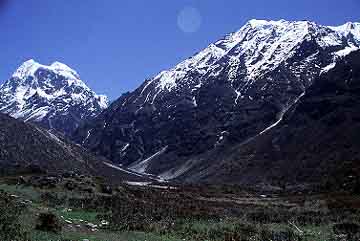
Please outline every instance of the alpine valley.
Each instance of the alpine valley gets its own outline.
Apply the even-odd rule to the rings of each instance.
[[[56,62],[48,66],[29,60],[22,64],[0,88],[0,188],[0,240],[20,240],[47,241],[51,240],[140,241],[360,241],[360,23],[349,23],[334,27],[321,25],[308,21],[279,21],[251,20],[238,31],[225,36],[172,68],[144,81],[138,88],[121,96],[109,105],[106,97],[95,93],[80,78],[76,71],[64,64]],[[85,21],[102,27],[102,21],[95,20],[92,13]],[[75,12],[77,20],[85,12],[75,8]]]
[[[198,183],[229,183],[263,188],[295,187],[300,188],[327,187],[336,188],[352,181],[352,177],[359,176],[360,149],[359,102],[360,23],[350,23],[334,27],[321,25],[308,21],[277,21],[251,20],[238,31],[228,35],[170,69],[161,72],[156,76],[147,80],[138,88],[132,92],[124,94],[107,108],[92,122],[82,125],[73,135],[74,140],[97,154],[103,155],[117,165],[121,165],[139,173],[155,175],[165,180]]]

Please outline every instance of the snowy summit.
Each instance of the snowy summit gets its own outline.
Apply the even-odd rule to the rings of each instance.
[[[323,48],[338,47],[342,48],[339,53],[348,53],[360,47],[360,23],[349,23],[339,26],[323,26],[310,21],[292,21],[280,20],[278,21],[253,19],[249,21],[238,31],[230,34],[212,44],[192,57],[187,59],[169,70],[163,71],[152,79],[148,84],[155,83],[159,91],[176,89],[178,83],[182,81],[187,73],[193,71],[203,74],[213,71],[221,66],[220,62],[229,56],[233,59],[233,65],[238,65],[238,60],[244,60],[249,75],[249,79],[255,79],[263,72],[272,70],[291,57],[299,45],[305,41],[314,39],[317,44]],[[201,86],[202,82],[197,85]]]
[[[39,123],[48,128],[53,128],[64,133],[69,134],[83,121],[96,116],[104,109],[108,107],[108,101],[106,96],[98,95],[87,86],[80,78],[77,72],[61,62],[55,62],[48,66],[40,64],[31,59],[23,63],[14,73],[11,78],[0,87],[0,111],[16,118]]]

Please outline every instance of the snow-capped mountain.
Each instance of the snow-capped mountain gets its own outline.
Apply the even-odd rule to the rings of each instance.
[[[282,121],[284,116],[298,104],[316,79],[335,68],[337,63],[353,52],[357,52],[360,46],[360,23],[349,23],[338,27],[324,26],[308,21],[277,21],[251,20],[238,31],[227,35],[196,54],[180,63],[171,69],[163,71],[153,78],[147,80],[134,92],[123,95],[116,101],[92,123],[78,130],[73,138],[96,152],[104,155],[113,161],[129,167],[138,172],[155,174],[165,179],[191,177],[191,173],[203,177],[209,174],[208,167],[225,158],[220,154],[226,149],[250,142],[277,127]],[[207,162],[210,155],[212,160]]]
[[[357,49],[360,44],[360,23],[348,23],[344,25],[336,27],[321,26],[309,21],[291,22],[283,20],[277,21],[251,20],[241,29],[210,45],[205,49],[192,57],[182,62],[171,69],[164,71],[149,81],[148,81],[143,90],[150,86],[156,84],[155,88],[158,92],[180,88],[184,88],[183,84],[192,87],[197,88],[201,87],[202,82],[198,81],[196,85],[185,76],[190,72],[196,72],[202,75],[206,75],[209,71],[209,76],[215,76],[220,74],[224,67],[228,67],[230,71],[228,78],[231,80],[236,76],[237,68],[244,67],[241,72],[246,72],[246,77],[245,81],[250,81],[257,78],[262,75],[273,70],[296,54],[302,43],[309,41],[314,41],[322,50],[330,48],[338,49],[332,53],[334,58],[345,55],[350,52]],[[234,92],[241,96],[240,90],[235,88]],[[223,66],[224,59],[228,65]],[[335,62],[328,60],[331,65]],[[154,95],[156,99],[156,93]]]
[[[250,141],[237,144],[221,151],[221,157],[209,154],[203,158],[208,163],[215,163],[206,169],[206,176],[196,168],[181,178],[196,181],[204,181],[208,182],[219,181],[226,183],[239,183],[246,186],[271,187],[311,189],[318,188],[337,191],[342,190],[350,191],[359,184],[360,180],[360,97],[360,50],[351,53],[338,60],[332,69],[316,78],[313,83],[299,101],[284,116],[283,120],[275,127],[263,134],[257,136]]]
[[[62,63],[56,62],[48,66],[40,64],[32,60],[28,60],[19,67],[14,73],[11,78],[4,83],[0,88],[0,112],[8,114],[13,117],[28,121],[39,123],[45,127],[51,129],[55,129],[65,134],[69,134],[77,128],[81,122],[92,119],[108,106],[108,101],[106,96],[98,95],[87,86],[80,78],[76,71]]]

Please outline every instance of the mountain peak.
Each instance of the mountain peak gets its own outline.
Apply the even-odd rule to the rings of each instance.
[[[329,26],[329,28],[341,35],[347,37],[352,35],[357,44],[358,46],[360,43],[360,23],[356,22],[348,22],[344,24],[337,26]]]
[[[53,128],[64,133],[69,134],[84,120],[93,118],[109,105],[106,96],[98,95],[87,86],[80,78],[76,71],[64,64],[59,62],[55,62],[48,66],[40,64],[32,59],[31,59],[24,62],[14,73],[10,79],[0,86],[0,111],[13,117],[22,119],[28,121],[37,122],[48,128]]]
[[[343,45],[344,37],[346,38],[347,45],[344,49],[348,46],[360,46],[360,27],[356,24],[346,25],[342,27],[331,27],[320,25],[314,22],[305,20],[297,21],[290,21],[282,19],[278,20],[267,20],[251,19],[241,29],[228,35],[187,59],[170,69],[162,71],[144,86],[143,93],[150,85],[155,84],[160,91],[167,90],[175,90],[181,86],[187,86],[191,85],[186,77],[187,73],[192,72],[196,72],[202,75],[210,71],[213,75],[221,73],[212,71],[221,67],[221,62],[227,59],[231,59],[235,67],[240,61],[245,64],[240,68],[246,72],[248,80],[253,80],[265,73],[271,71],[279,66],[296,53],[296,49],[308,41],[315,40],[316,44],[324,49],[330,47],[338,47]],[[194,85],[194,90],[203,84],[198,83]],[[150,103],[154,102],[158,95],[155,95]],[[238,89],[235,93],[240,96]],[[180,81],[185,83],[177,85]],[[348,33],[353,33],[350,37]]]
[[[40,68],[46,69],[58,73],[56,74],[64,75],[72,79],[79,79],[79,76],[77,72],[68,66],[60,62],[56,61],[50,65],[49,66],[41,64],[37,62],[33,59],[29,59],[22,64],[20,66],[14,73],[12,77],[21,79],[25,79],[29,77],[33,77],[36,71]]]
[[[277,20],[272,20],[256,19],[252,19],[248,21],[247,24],[248,25],[252,26],[253,28],[271,26],[287,26],[291,24],[298,24],[317,25],[315,22],[313,22],[305,20],[295,21],[291,21],[283,19]]]
[[[33,59],[30,59],[26,61],[13,73],[12,77],[17,78],[23,79],[24,78],[27,76],[30,76],[34,74],[35,72],[41,65],[38,63]]]
[[[347,29],[354,29],[358,27],[360,27],[360,23],[356,22],[348,22],[345,24],[341,26],[346,26]]]
[[[316,22],[307,20],[290,20],[282,19],[276,20],[258,19],[250,19],[247,23],[255,26],[258,25],[277,25],[289,23],[308,23],[315,24],[320,26],[324,26],[326,25],[317,24]],[[360,26],[360,22],[350,22],[350,21],[340,25],[334,26],[330,26],[333,27],[356,27]]]
[[[78,75],[76,71],[71,68],[67,65],[57,61],[56,61],[49,66],[49,67],[54,69],[58,71],[63,71],[67,72],[72,73],[77,77],[78,77]]]
[[[53,62],[50,66],[52,67],[67,68],[71,68],[69,67],[65,64],[58,61]]]
[[[29,65],[38,63],[33,59],[28,59],[30,60],[25,61],[24,64],[28,64]]]
[[[252,19],[248,21],[248,25],[249,24],[253,27],[263,26],[270,25],[282,25],[290,22],[283,19],[276,21],[272,20],[256,19]]]

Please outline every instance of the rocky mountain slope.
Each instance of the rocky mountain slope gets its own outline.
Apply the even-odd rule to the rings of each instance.
[[[114,168],[106,159],[98,156],[94,156],[80,146],[67,141],[67,140],[60,138],[54,134],[31,123],[25,123],[21,121],[0,113],[0,176],[7,175],[16,175],[24,173],[32,173],[36,172],[47,173],[54,173],[75,172],[79,173],[103,176],[108,178],[115,182],[126,180],[138,181],[139,180],[148,180],[147,178],[122,168],[118,167]]]
[[[200,158],[203,162],[198,162],[198,166],[182,177],[184,180],[212,182],[240,183],[244,185],[273,186],[306,188],[306,184],[312,188],[315,186],[328,189],[337,190],[344,188],[350,188],[360,183],[360,100],[360,50],[350,54],[336,64],[334,68],[318,77],[300,100],[285,115],[281,123],[272,129],[251,139],[247,142],[223,149],[219,152],[208,153]]]
[[[79,128],[74,136],[75,140],[94,151],[104,155],[115,163],[122,164],[140,173],[150,173],[158,175],[165,179],[204,180],[216,181],[206,176],[215,173],[208,168],[228,159],[220,154],[231,147],[238,148],[271,131],[281,123],[284,117],[305,95],[319,77],[335,68],[336,63],[358,49],[360,45],[360,23],[348,23],[342,26],[334,27],[323,26],[307,21],[292,22],[283,20],[277,21],[251,20],[237,32],[228,35],[171,69],[163,72],[153,78],[147,80],[137,89],[120,97],[92,123]]]
[[[96,94],[80,80],[79,75],[73,70],[62,63],[56,62],[49,66],[41,65],[33,60],[29,60],[22,64],[15,72],[10,79],[3,84],[0,88],[0,112],[8,114],[16,118],[37,123],[49,129],[54,129],[63,133],[69,134],[77,128],[82,122],[93,118],[109,105],[106,96]]]

